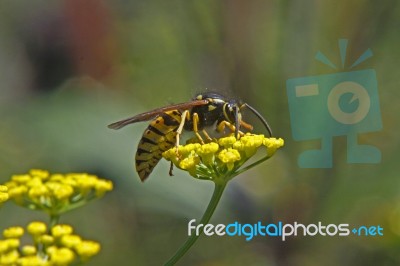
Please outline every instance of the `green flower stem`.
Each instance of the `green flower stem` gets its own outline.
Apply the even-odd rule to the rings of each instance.
[[[239,170],[229,178],[231,179],[236,176],[248,170],[265,161],[269,159],[270,158],[272,157],[270,156],[266,155],[268,156],[266,156],[255,162]]]
[[[204,214],[199,223],[200,224],[207,224],[212,216],[220,200],[226,186],[229,180],[224,181],[222,178],[218,180],[220,182],[215,182],[215,186],[214,191],[212,197]],[[199,235],[193,234],[189,237],[186,241],[169,261],[164,264],[167,266],[174,265],[178,262],[197,240],[203,232],[201,228]]]
[[[49,230],[59,223],[60,216],[57,214],[53,214],[51,215],[50,216],[50,228]]]

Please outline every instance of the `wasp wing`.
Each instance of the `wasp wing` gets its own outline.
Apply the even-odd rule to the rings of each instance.
[[[192,100],[194,101],[171,105],[159,108],[143,113],[115,122],[109,125],[108,124],[108,128],[115,129],[119,129],[129,124],[130,124],[143,121],[147,121],[152,119],[156,117],[160,114],[167,111],[176,110],[185,110],[195,106],[199,106],[208,104],[210,102],[207,100]]]

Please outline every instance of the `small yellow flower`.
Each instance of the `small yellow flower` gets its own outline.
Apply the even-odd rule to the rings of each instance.
[[[200,146],[196,151],[199,156],[201,157],[203,163],[206,164],[212,164],[214,161],[215,157],[215,153],[219,150],[219,146],[218,144],[214,142],[211,142]]]
[[[70,185],[72,187],[77,187],[78,184],[77,183],[76,179],[70,178],[64,178],[59,181],[58,182],[68,185]],[[54,181],[56,180],[51,180]]]
[[[26,181],[26,185],[29,187],[32,187],[39,186],[43,184],[42,179],[38,177],[32,177],[27,183]]]
[[[88,258],[97,254],[100,250],[100,244],[96,242],[92,241],[82,241],[82,242],[78,244],[75,248],[75,249],[79,256],[83,257],[84,258]]]
[[[29,172],[30,175],[35,177],[39,177],[40,179],[44,179],[43,180],[48,178],[49,176],[49,172],[45,170],[37,169],[31,169]]]
[[[59,200],[64,200],[68,198],[74,193],[74,189],[69,185],[63,184],[62,183],[58,189],[54,191],[54,196]]]
[[[75,259],[75,255],[73,251],[72,250],[68,248],[63,247],[61,248],[57,248],[50,253],[50,261],[53,265],[58,266],[62,266],[70,264]]]
[[[196,169],[196,165],[200,162],[200,158],[197,156],[189,156],[191,157],[184,158],[179,164],[179,168],[184,169],[182,170],[186,170],[191,174],[195,174]]]
[[[178,147],[178,151],[179,155],[185,156],[184,157],[189,155],[198,148],[200,147],[200,144],[198,143],[191,143],[184,146],[180,146]]]
[[[45,183],[45,185],[49,190],[52,193],[50,194],[54,194],[56,190],[57,191],[61,187],[62,183],[60,182],[55,181],[53,180],[48,181],[50,182]]]
[[[97,180],[92,176],[85,174],[80,175],[76,174],[77,175],[71,175],[68,177],[73,178],[77,181],[77,186],[80,190],[81,188],[82,193],[85,194],[89,193],[92,188],[94,188]]]
[[[31,176],[27,174],[23,174],[25,175],[13,175],[11,178],[11,180],[18,184],[24,184],[31,180]]]
[[[4,240],[0,240],[0,254],[1,254],[5,252],[9,249],[8,242]]]
[[[64,175],[60,174],[52,174],[49,179],[49,183],[51,181],[57,182],[61,182],[60,183],[64,181],[67,178]]]
[[[219,148],[218,144],[214,142],[210,142],[212,143],[209,143],[199,146],[196,151],[200,154],[202,155],[207,154],[212,154],[217,152]]]
[[[233,169],[234,165],[235,162],[240,160],[241,158],[240,154],[237,150],[230,148],[226,149],[224,149],[218,154],[218,158],[225,164],[226,164],[229,171]]]
[[[41,222],[31,222],[27,227],[27,231],[32,235],[36,236],[37,235],[41,235],[47,232],[47,227],[45,223]]]
[[[8,191],[9,197],[12,198],[17,198],[21,197],[25,194],[27,193],[28,189],[26,186],[18,186],[16,187],[10,187]]]
[[[19,254],[17,250],[11,250],[11,251],[7,253],[1,254],[0,259],[0,265],[5,266],[9,265],[11,266],[16,265],[16,263],[19,257]]]
[[[263,145],[267,147],[267,152],[269,156],[271,156],[275,153],[278,148],[284,145],[284,140],[280,138],[281,139],[271,138],[269,139],[264,139],[263,141]]]
[[[8,191],[8,187],[4,185],[0,185],[0,192],[5,193]]]
[[[104,195],[105,193],[106,192],[111,191],[113,188],[113,183],[111,181],[107,180],[98,180],[95,185],[96,195],[96,196],[100,197]]]
[[[33,199],[39,199],[40,197],[44,197],[49,195],[49,191],[47,187],[45,185],[41,184],[41,185],[34,186],[29,189],[28,196]]]
[[[59,238],[65,235],[69,235],[72,234],[73,230],[73,229],[70,225],[60,224],[59,225],[55,225],[51,230],[52,236],[56,237],[54,238]]]
[[[46,253],[50,255],[57,251],[58,247],[57,249],[57,246],[51,246],[47,247],[45,251],[46,251]]]
[[[20,238],[24,233],[24,229],[22,227],[16,226],[15,227],[11,227],[4,230],[3,232],[3,236],[6,238]]]
[[[230,147],[238,140],[233,136],[229,136],[227,137],[221,138],[218,140],[218,144],[223,147],[228,148],[226,147]]]
[[[243,151],[245,152],[247,157],[250,157],[254,155],[259,147],[263,144],[263,140],[267,139],[262,135],[244,135],[240,140],[240,141],[242,144]]]
[[[197,156],[191,156],[186,158],[185,158],[180,162],[179,167],[182,169],[186,170],[190,169],[194,167],[200,162],[200,158]]]
[[[53,244],[54,242],[54,237],[50,235],[44,234],[45,235],[41,235],[40,238],[40,243],[42,243],[47,246]]]
[[[3,240],[6,241],[6,242],[8,246],[8,248],[13,249],[18,248],[20,244],[20,240],[16,238],[11,238]]]
[[[28,255],[24,257],[18,259],[17,263],[21,266],[49,266],[49,264],[43,259],[35,255]]]
[[[26,256],[30,256],[33,255],[37,253],[37,250],[35,246],[31,245],[26,245],[22,247],[22,254]]]
[[[72,248],[81,243],[82,241],[80,236],[76,235],[63,235],[61,239],[61,244],[66,247],[71,248]]]
[[[7,201],[9,199],[8,188],[7,186],[1,185],[0,186],[0,203]]]

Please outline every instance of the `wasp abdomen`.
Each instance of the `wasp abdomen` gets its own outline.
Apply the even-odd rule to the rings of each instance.
[[[163,113],[153,120],[144,132],[138,146],[135,158],[136,165],[136,169],[142,181],[144,181],[150,174],[161,158],[163,152],[169,149],[175,145],[176,135],[176,129],[178,128],[181,121],[181,113],[177,110],[171,110]]]

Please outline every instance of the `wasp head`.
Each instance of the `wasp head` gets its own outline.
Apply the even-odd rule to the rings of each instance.
[[[224,116],[227,121],[235,125],[235,136],[238,136],[239,131],[240,127],[243,127],[249,130],[252,130],[252,126],[243,121],[242,118],[241,110],[245,108],[248,108],[252,113],[256,115],[266,128],[270,136],[272,136],[272,131],[268,123],[262,115],[254,108],[246,103],[242,103],[234,99],[227,101],[224,106],[223,109]]]
[[[239,131],[241,126],[251,131],[252,126],[244,122],[242,118],[241,110],[246,107],[253,113],[257,116],[264,125],[271,136],[272,136],[272,132],[269,125],[265,119],[257,110],[246,103],[242,103],[235,99],[228,99],[216,93],[207,92],[209,93],[198,94],[195,99],[199,100],[204,99],[208,100],[207,110],[200,108],[195,108],[200,111],[200,109],[205,111],[203,116],[205,121],[221,123],[224,120],[235,126],[235,136],[239,137],[238,136]],[[208,124],[207,122],[203,122],[204,125]],[[202,111],[198,113],[201,115]]]

